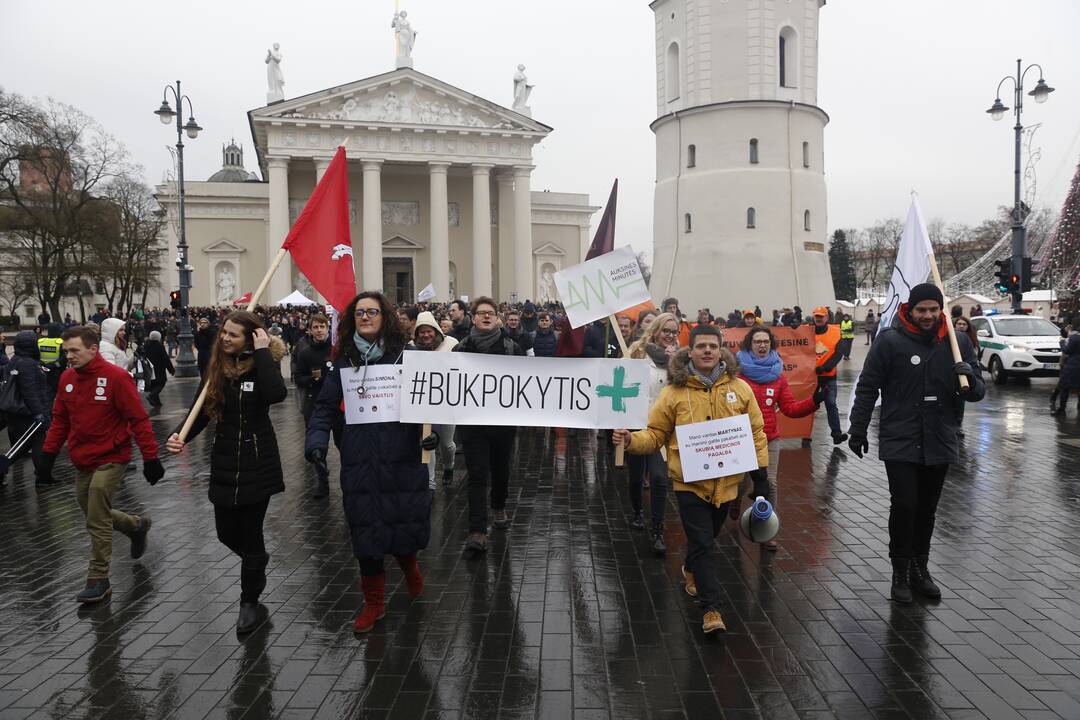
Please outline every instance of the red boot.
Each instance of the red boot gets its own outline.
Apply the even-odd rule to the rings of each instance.
[[[422,594],[424,587],[424,579],[420,570],[416,553],[408,556],[398,556],[397,560],[405,576],[408,592],[411,597],[417,597]]]
[[[362,611],[353,622],[353,631],[357,633],[365,633],[372,629],[376,621],[382,619],[385,615],[384,597],[385,593],[385,574],[371,576],[361,576],[361,584],[364,596],[364,606]]]

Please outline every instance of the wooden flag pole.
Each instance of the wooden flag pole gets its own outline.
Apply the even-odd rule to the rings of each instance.
[[[953,357],[954,362],[964,362],[961,354],[949,310],[948,303],[945,299],[944,287],[940,276],[935,254],[931,248],[928,257],[934,283],[942,293],[943,301],[942,313]],[[959,381],[961,392],[967,391],[970,387],[966,376],[960,376]]]
[[[624,358],[629,358],[629,351],[618,324],[616,315],[609,315],[609,321],[613,329]],[[615,467],[623,467],[625,463],[625,447],[622,443],[616,445],[615,450]]]
[[[422,448],[421,462],[426,465],[430,464],[431,460],[431,451]],[[432,425],[429,423],[424,423],[422,431],[422,439],[428,437],[432,432]]]

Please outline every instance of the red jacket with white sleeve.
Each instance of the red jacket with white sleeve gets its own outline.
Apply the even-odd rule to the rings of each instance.
[[[813,414],[817,407],[811,396],[801,401],[795,399],[786,377],[781,374],[777,379],[767,383],[756,383],[741,373],[739,378],[744,380],[753,391],[762,414],[764,425],[764,429],[767,439],[771,441],[779,437],[777,411],[790,418],[798,418]]]

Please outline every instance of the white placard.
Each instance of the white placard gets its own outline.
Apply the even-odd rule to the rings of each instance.
[[[571,325],[576,328],[649,300],[650,295],[641,273],[634,251],[630,246],[625,246],[554,274],[555,285]]]
[[[400,400],[402,369],[401,365],[370,365],[365,368],[342,368],[340,373],[345,407],[346,424],[364,424],[380,422],[396,422],[400,420]]]
[[[401,421],[411,423],[590,428],[643,427],[647,426],[649,367],[645,360],[517,357],[454,352],[447,353],[406,351],[403,363],[404,373],[401,392]]]
[[[742,415],[677,426],[676,431],[679,448],[683,482],[690,483],[753,471],[759,468],[756,449],[748,415]]]

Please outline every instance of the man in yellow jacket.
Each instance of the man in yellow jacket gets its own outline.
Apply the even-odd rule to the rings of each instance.
[[[684,483],[675,426],[747,414],[753,434],[759,469],[752,474],[756,487],[767,487],[768,447],[761,413],[751,387],[737,377],[738,365],[733,353],[723,348],[720,330],[714,326],[698,326],[690,333],[690,347],[679,351],[670,359],[668,371],[669,379],[651,409],[647,428],[633,433],[625,429],[613,430],[613,442],[624,444],[631,454],[649,455],[666,446],[668,454],[668,473],[676,496],[687,543],[687,556],[683,570],[688,594],[699,599],[704,606],[703,631],[709,633],[726,629],[720,614],[720,585],[711,548],[726,519],[730,502],[737,497],[743,473],[691,483]]]

